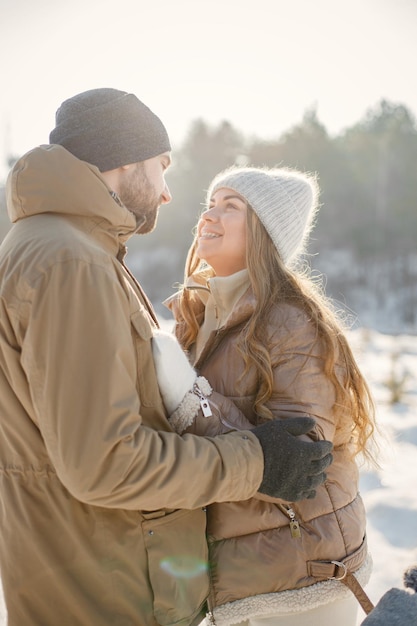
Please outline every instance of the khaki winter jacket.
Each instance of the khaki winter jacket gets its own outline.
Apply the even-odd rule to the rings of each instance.
[[[218,503],[208,507],[208,537],[210,549],[211,575],[210,605],[218,624],[235,624],[247,619],[305,610],[352,593],[341,583],[328,578],[341,575],[341,570],[330,561],[343,561],[353,573],[359,571],[358,577],[362,584],[368,581],[371,565],[367,555],[365,536],[366,521],[364,507],[358,491],[358,469],[350,454],[350,420],[343,407],[336,407],[334,387],[325,374],[322,347],[315,343],[316,333],[314,326],[300,309],[286,304],[274,307],[263,330],[274,371],[274,392],[267,405],[274,416],[311,415],[317,420],[315,436],[334,442],[334,461],[328,469],[326,482],[318,488],[314,499],[292,503],[257,497],[241,502]],[[238,383],[245,366],[237,345],[245,323],[251,315],[256,305],[253,293],[249,287],[222,326],[211,333],[195,365],[199,373],[208,379],[216,391],[231,398],[253,424],[258,422],[253,406],[257,385],[257,376],[254,368]],[[212,418],[196,419],[186,432],[214,435],[225,431],[215,414]],[[199,299],[196,303],[196,312],[201,324],[205,311]],[[175,295],[165,303],[175,314],[177,299]],[[184,330],[183,324],[176,324],[176,334],[181,341]],[[190,280],[190,287],[195,288],[202,280],[197,276]],[[343,378],[343,368],[338,365],[338,375]]]
[[[112,194],[97,169],[77,159],[60,146],[39,146],[19,160],[6,183],[9,214],[14,225],[0,247],[0,562],[9,626],[148,626],[193,623],[208,593],[204,506],[211,502],[246,499],[254,494],[262,479],[263,461],[261,446],[254,435],[235,433],[211,440],[193,436],[178,437],[169,426],[157,385],[150,340],[157,324],[149,303],[123,263],[126,239],[137,229],[134,216]]]

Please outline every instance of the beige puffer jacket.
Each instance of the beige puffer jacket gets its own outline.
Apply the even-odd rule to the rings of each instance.
[[[152,360],[151,337],[157,324],[151,308],[136,281],[123,264],[124,243],[137,227],[133,214],[116,201],[97,169],[79,160],[60,146],[42,146],[21,157],[10,176],[7,189],[10,218],[15,223],[0,247],[0,562],[9,626],[143,626],[192,624],[208,593],[205,505],[211,502],[246,499],[255,493],[263,477],[263,453],[257,438],[235,433],[211,440],[193,436],[179,437],[168,425]]]
[[[334,442],[334,461],[328,469],[326,482],[318,488],[314,499],[291,503],[259,497],[240,502],[215,504],[208,507],[208,533],[211,568],[211,587],[210,604],[218,624],[235,624],[246,619],[308,609],[352,593],[343,584],[329,577],[340,575],[341,570],[330,561],[343,561],[364,585],[369,580],[371,563],[367,553],[365,536],[366,521],[363,503],[358,491],[358,468],[349,453],[349,420],[342,407],[336,407],[334,389],[324,372],[320,346],[314,344],[316,330],[301,310],[286,304],[275,307],[264,330],[265,338],[274,365],[274,393],[267,405],[274,415],[296,416],[308,414],[317,419],[316,436]],[[214,389],[231,398],[252,423],[257,424],[253,404],[257,385],[256,371],[252,370],[244,377],[240,387],[238,381],[244,369],[244,364],[237,345],[242,328],[252,313],[256,303],[250,287],[236,304],[225,324],[211,334],[195,365],[198,372],[210,381]],[[198,418],[186,432],[214,435],[223,431],[218,420]],[[197,301],[196,312],[201,323],[204,314],[202,303]],[[175,315],[176,296],[166,302]],[[189,280],[194,289],[202,281],[198,276]],[[177,324],[176,333],[181,342],[183,327]],[[339,376],[343,376],[343,369],[339,367]]]

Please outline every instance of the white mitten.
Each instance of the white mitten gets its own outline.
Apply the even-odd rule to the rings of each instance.
[[[206,396],[211,395],[212,389],[205,377],[199,377],[189,362],[182,348],[173,334],[158,330],[156,330],[152,339],[153,356],[158,383],[161,395],[172,425],[177,432],[181,432],[191,424],[200,408],[211,413]]]

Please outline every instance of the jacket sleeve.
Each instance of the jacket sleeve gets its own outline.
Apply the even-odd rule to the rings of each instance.
[[[208,402],[210,407],[211,415],[204,416],[201,408],[192,423],[184,432],[207,437],[212,437],[233,431],[252,430],[254,427],[233,402],[232,400],[214,391],[208,398]]]
[[[143,425],[137,379],[143,373],[137,371],[136,348],[131,326],[132,296],[112,268],[103,263],[71,259],[54,265],[42,273],[32,291],[30,303],[22,303],[22,311],[30,307],[22,345],[22,364],[26,373],[34,408],[36,424],[44,441],[53,471],[72,495],[81,501],[103,507],[148,510],[164,508],[195,508],[217,501],[246,499],[255,493],[262,479],[263,469],[263,453],[256,436],[235,432],[211,439],[188,435],[182,437],[172,432],[157,431]]]
[[[316,341],[316,331],[313,325],[302,312],[291,308],[287,323],[274,332],[270,340],[270,351],[273,364],[274,382],[273,394],[267,405],[274,415],[284,417],[309,415],[316,419],[317,423],[315,431],[315,435],[320,439],[334,440],[336,426],[334,412],[334,406],[336,398],[334,385],[325,372],[323,349],[320,341]]]

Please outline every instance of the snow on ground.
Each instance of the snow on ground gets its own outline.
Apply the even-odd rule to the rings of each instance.
[[[375,331],[362,328],[350,332],[349,337],[360,366],[368,380],[377,404],[377,419],[380,430],[380,468],[361,468],[361,491],[368,514],[368,540],[374,563],[374,570],[366,591],[374,605],[390,587],[402,587],[403,571],[412,564],[417,564],[417,348],[417,336],[400,335],[396,336],[384,335]],[[5,626],[6,622],[4,605],[0,594],[0,626]],[[360,608],[358,619],[358,625],[366,617]],[[172,323],[168,322],[164,326],[168,330]]]
[[[366,591],[374,604],[391,587],[403,588],[402,578],[405,568],[417,563],[417,361],[417,336],[391,336],[364,329],[359,329],[350,333],[350,339],[359,363],[369,382],[377,405],[377,421],[380,428],[380,469],[362,468],[360,488],[368,514],[368,540],[374,563],[374,570]],[[361,620],[365,615],[360,611]]]

